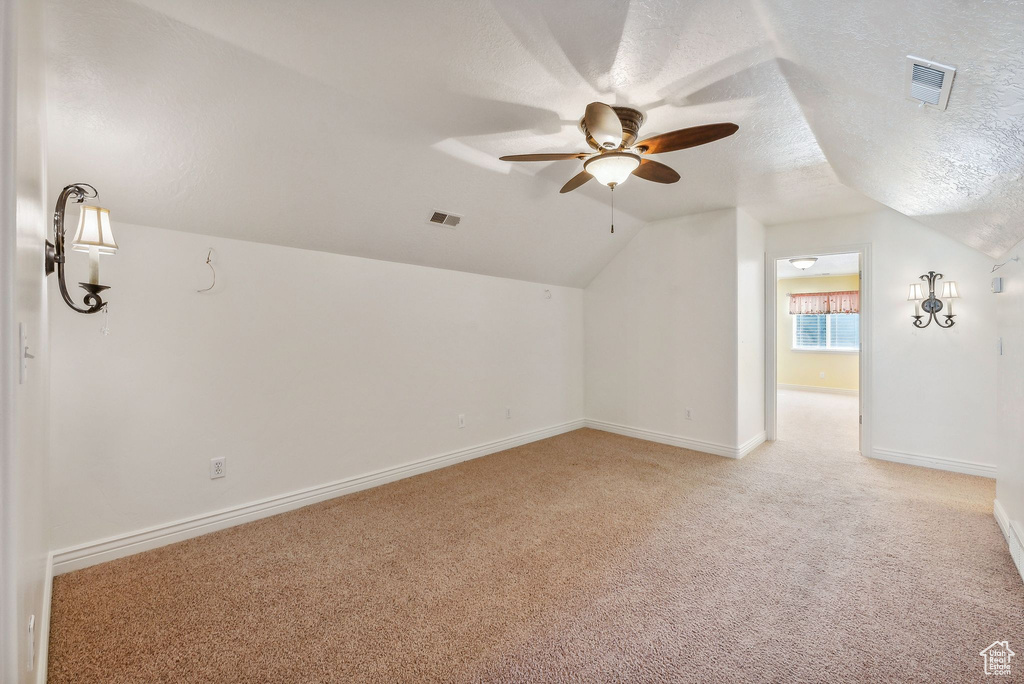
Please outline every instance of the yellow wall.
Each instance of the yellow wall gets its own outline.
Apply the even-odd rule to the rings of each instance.
[[[859,277],[855,274],[849,275],[779,279],[777,290],[777,383],[782,384],[857,390],[858,386],[859,354],[846,352],[812,352],[792,350],[793,316],[789,314],[788,293],[798,293],[859,290]],[[820,377],[821,372],[825,372],[825,378]]]

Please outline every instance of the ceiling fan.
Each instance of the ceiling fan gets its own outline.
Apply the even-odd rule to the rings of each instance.
[[[583,160],[583,170],[561,187],[560,193],[567,193],[583,185],[593,178],[613,189],[633,175],[654,182],[668,184],[680,180],[679,174],[665,164],[649,159],[644,155],[659,154],[699,146],[730,136],[739,129],[734,123],[718,123],[692,127],[661,134],[636,142],[639,130],[646,116],[636,109],[625,107],[613,107],[596,101],[588,105],[579,125],[594,152],[510,155],[499,157],[504,161],[530,161]]]

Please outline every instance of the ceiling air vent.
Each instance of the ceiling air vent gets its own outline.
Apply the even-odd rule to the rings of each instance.
[[[906,94],[909,99],[919,102],[923,106],[927,105],[945,110],[946,108],[956,68],[912,56],[907,56],[907,77]]]
[[[462,217],[457,215],[445,212],[434,210],[428,222],[432,224],[454,227],[460,223]]]

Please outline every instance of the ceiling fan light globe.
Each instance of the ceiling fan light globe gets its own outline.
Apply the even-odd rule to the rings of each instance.
[[[584,164],[584,169],[598,180],[602,184],[613,187],[625,182],[636,168],[640,165],[640,157],[634,153],[626,152],[608,152],[588,159]]]

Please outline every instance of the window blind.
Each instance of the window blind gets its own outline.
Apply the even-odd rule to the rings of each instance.
[[[796,314],[794,318],[792,349],[802,350],[845,351],[855,351],[859,349],[859,314]]]
[[[830,320],[829,330],[830,334],[829,343],[831,348],[850,349],[859,349],[859,314],[832,314],[828,316]]]
[[[825,315],[796,315],[794,322],[794,338],[793,347],[798,348],[825,348],[827,343],[827,323]]]

